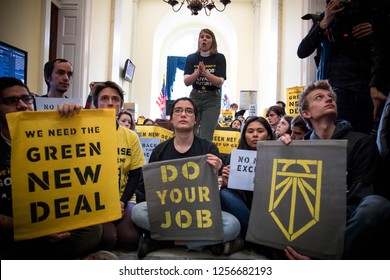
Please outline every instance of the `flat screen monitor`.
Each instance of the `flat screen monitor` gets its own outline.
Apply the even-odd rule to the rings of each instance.
[[[20,79],[27,85],[27,67],[28,55],[27,51],[18,48],[1,41],[0,42],[0,77],[6,76],[10,77],[14,77]]]
[[[125,63],[124,69],[123,72],[123,78],[127,81],[132,82],[133,80],[135,70],[135,66],[131,60],[129,59],[127,59]]]

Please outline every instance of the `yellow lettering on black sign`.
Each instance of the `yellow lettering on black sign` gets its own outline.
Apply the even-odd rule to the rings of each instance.
[[[177,204],[183,201],[190,203],[210,202],[210,189],[206,186],[189,186],[182,189],[178,188],[173,188],[169,190],[155,191],[160,201],[161,205],[165,205],[168,203],[172,203]],[[187,210],[180,210],[175,213],[171,211],[165,211],[165,220],[161,223],[161,227],[165,229],[170,228],[173,222],[180,228],[187,228],[191,226],[193,222],[193,216],[196,215],[197,225],[198,228],[208,228],[212,226],[211,212],[206,209],[195,209],[193,214]],[[194,180],[198,178],[200,173],[200,168],[196,162],[188,162],[181,167],[181,175],[188,180]],[[173,165],[162,165],[160,168],[161,172],[162,182],[172,182],[176,180],[179,174],[179,170]]]
[[[290,241],[292,241],[301,235],[315,224],[319,222],[320,216],[320,205],[322,178],[322,160],[310,160],[274,159],[273,163],[272,182],[270,196],[269,212],[284,235]],[[306,221],[299,229],[295,220],[297,197],[302,196],[306,204],[306,208],[311,219]],[[287,222],[283,222],[277,215],[277,208],[283,204],[288,204],[290,209],[290,216]],[[295,170],[303,170],[298,172]]]

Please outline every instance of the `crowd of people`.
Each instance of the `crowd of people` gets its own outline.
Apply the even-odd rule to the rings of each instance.
[[[173,137],[157,145],[150,156],[149,163],[207,155],[207,163],[221,175],[222,183],[219,191],[223,223],[223,240],[156,240],[151,237],[148,207],[142,170],[145,160],[139,137],[136,133],[134,116],[128,111],[122,109],[124,102],[124,93],[121,87],[111,80],[89,86],[91,91],[84,109],[80,104],[66,102],[58,107],[59,114],[64,117],[72,117],[82,110],[92,108],[116,109],[116,149],[131,151],[117,154],[118,174],[112,174],[112,180],[118,182],[119,195],[118,202],[122,215],[120,219],[77,229],[22,241],[15,241],[13,237],[14,228],[12,204],[11,157],[11,137],[6,115],[15,112],[34,111],[34,95],[24,83],[13,77],[0,77],[0,183],[0,259],[64,259],[97,258],[99,251],[108,259],[116,259],[115,255],[108,253],[119,248],[131,251],[138,250],[138,258],[142,259],[155,250],[177,246],[184,246],[188,249],[198,251],[208,248],[216,255],[228,255],[244,249],[257,250],[271,258],[275,256],[287,259],[312,259],[288,245],[281,252],[245,240],[251,213],[253,192],[229,188],[230,160],[222,161],[218,148],[212,141],[221,107],[221,87],[226,79],[226,59],[218,50],[214,33],[208,29],[202,29],[199,34],[197,50],[188,56],[184,72],[184,84],[193,88],[189,97],[179,98],[173,103],[170,118],[174,133]],[[299,115],[293,117],[286,115],[284,102],[280,100],[266,110],[265,116],[252,116],[244,118],[245,110],[238,113],[238,104],[232,103],[230,108],[236,111],[231,127],[240,131],[239,150],[256,150],[257,142],[278,140],[288,146],[293,140],[318,141],[326,139],[347,139],[346,194],[346,223],[344,247],[341,259],[372,259],[387,258],[384,253],[390,248],[390,192],[386,177],[390,164],[390,121],[389,73],[388,66],[390,50],[385,35],[390,25],[389,13],[390,5],[388,0],[364,1],[347,1],[331,0],[326,2],[326,9],[298,47],[298,56],[305,59],[316,50],[320,50],[317,80],[307,85],[301,93],[297,104]],[[49,90],[43,97],[52,98],[65,98],[74,73],[72,64],[64,59],[54,59],[44,65],[44,78]],[[142,125],[156,125],[152,120],[145,119]]]

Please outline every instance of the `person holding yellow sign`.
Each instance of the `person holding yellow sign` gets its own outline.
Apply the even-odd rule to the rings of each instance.
[[[10,77],[0,77],[0,127],[1,131],[0,144],[0,221],[0,259],[72,259],[84,257],[96,249],[101,239],[102,233],[102,225],[90,226],[65,232],[56,233],[41,237],[22,241],[14,241],[14,225],[12,203],[18,203],[12,200],[11,159],[11,143],[10,132],[5,115],[16,112],[33,111],[34,106],[33,104],[34,98],[27,87],[21,80]],[[81,104],[61,104],[58,109],[61,116],[66,117],[71,116],[80,112]]]
[[[124,128],[117,123],[117,147],[118,166],[120,201],[120,205],[122,212],[122,218],[116,221],[109,222],[103,224],[103,228],[102,249],[111,250],[118,246],[128,250],[136,250],[138,245],[139,236],[138,231],[133,224],[131,218],[131,212],[134,206],[134,203],[129,202],[136,190],[141,176],[141,167],[146,163],[138,135],[132,130]],[[124,102],[124,96],[122,88],[114,82],[110,81],[97,84],[94,88],[92,95],[95,108],[115,109],[117,116]]]

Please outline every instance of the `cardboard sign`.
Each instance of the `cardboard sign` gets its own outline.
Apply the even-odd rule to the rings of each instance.
[[[140,138],[140,141],[144,155],[146,163],[150,162],[149,161],[149,159],[154,148],[160,143],[160,139],[158,138]]]
[[[301,254],[322,259],[339,259],[343,250],[346,221],[346,140],[318,140],[316,141],[294,141],[288,146],[278,141],[258,141],[257,146],[257,159],[254,194],[246,240],[283,250],[288,244]]]
[[[144,180],[148,207],[148,213],[151,230],[151,237],[158,240],[223,240],[222,217],[219,197],[218,180],[215,170],[207,163],[207,156],[192,157],[151,163],[143,167]]]
[[[212,142],[218,147],[220,153],[223,154],[230,154],[232,150],[237,148],[240,138],[240,131],[235,130],[237,129],[225,128],[227,129],[217,129],[214,131],[213,138]]]
[[[78,98],[58,98],[38,97],[34,97],[35,103],[35,109],[36,111],[47,110],[57,110],[59,105],[67,103],[76,103],[81,105],[81,100]]]
[[[256,163],[256,159],[257,153],[256,151],[244,150],[240,149],[236,149],[232,151],[230,161],[230,170],[228,182],[228,188],[236,189],[254,191],[254,182]]]
[[[255,104],[250,104],[249,109],[249,116],[257,116],[257,105]]]
[[[249,110],[251,104],[256,104],[257,102],[257,91],[251,90],[241,90],[240,93],[240,110]]]
[[[29,239],[42,236],[115,220],[121,217],[119,202],[119,195],[117,174],[118,170],[117,164],[115,110],[100,110],[82,110],[78,115],[68,118],[61,118],[57,111],[18,112],[7,115],[12,141],[12,150],[11,163],[14,229],[14,236],[15,240]]]

